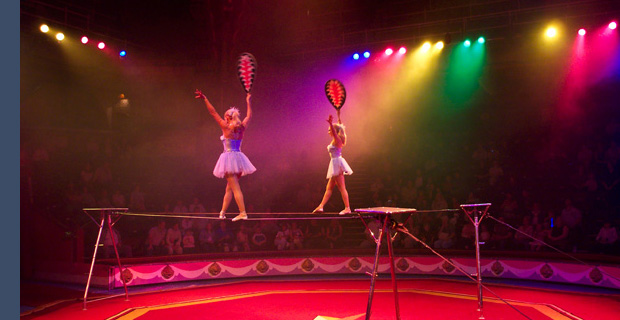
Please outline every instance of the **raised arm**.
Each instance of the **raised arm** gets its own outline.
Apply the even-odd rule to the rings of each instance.
[[[342,147],[343,146],[343,142],[340,137],[337,133],[333,125],[333,116],[331,115],[330,114],[327,120],[327,121],[330,127],[330,132],[336,143],[338,147]]]
[[[196,89],[195,94],[195,98],[198,99],[203,99],[207,108],[209,112],[220,126],[222,128],[226,127],[226,121],[223,119],[221,117],[207,98],[200,90]]]
[[[246,98],[247,108],[247,112],[246,116],[242,122],[242,125],[247,128],[247,126],[251,118],[252,113],[251,108],[251,94],[249,93],[248,92]]]

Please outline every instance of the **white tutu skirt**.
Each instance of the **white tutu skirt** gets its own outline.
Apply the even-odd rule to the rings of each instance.
[[[251,174],[257,170],[250,161],[246,155],[239,151],[234,151],[232,152],[223,152],[220,156],[217,162],[213,171],[213,175],[219,178],[225,178],[225,174],[239,174],[243,176]]]
[[[331,158],[331,160],[328,167],[327,177],[325,178],[329,179],[335,176],[342,174],[346,175],[350,175],[354,172],[353,171],[344,158],[340,157],[336,157],[338,158]]]

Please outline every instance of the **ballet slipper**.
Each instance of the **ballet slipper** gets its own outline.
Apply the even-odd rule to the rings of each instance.
[[[338,213],[340,214],[338,215],[342,215],[349,214],[351,213],[351,210],[347,208],[346,208]]]
[[[219,214],[219,219],[225,219],[226,217],[225,218],[225,214],[222,210]]]
[[[232,221],[235,222],[233,221],[243,220],[247,220],[248,218],[247,214],[245,213],[240,213],[240,214],[233,218]]]
[[[316,208],[316,209],[311,212],[314,213],[323,213],[324,211],[324,209],[322,208]]]

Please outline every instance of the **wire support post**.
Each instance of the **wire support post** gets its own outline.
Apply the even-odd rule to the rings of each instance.
[[[127,212],[129,208],[84,208],[83,212],[87,214],[92,221],[99,227],[97,238],[94,248],[93,255],[90,267],[83,299],[83,310],[87,309],[88,292],[97,255],[99,245],[101,241],[101,237],[103,230],[106,224],[111,239],[119,269],[121,281],[123,282],[125,293],[125,300],[129,301],[127,285],[122,276],[122,266],[116,243],[116,241],[112,227],[120,218],[122,214]],[[99,214],[99,220],[95,219],[94,215]]]
[[[382,240],[385,235],[387,243],[390,264],[391,280],[394,294],[396,319],[400,320],[400,312],[397,286],[394,261],[394,252],[392,243],[393,239],[390,235],[390,230],[397,231],[398,223],[392,219],[392,214],[399,213],[411,213],[416,211],[416,209],[399,208],[391,207],[372,207],[374,208],[357,209],[355,210],[371,237],[375,240],[376,246],[373,269],[371,275],[371,281],[365,319],[369,320],[371,315],[372,302],[373,298],[381,248]],[[376,237],[361,213],[372,214],[379,223],[380,227]]]
[[[476,265],[476,271],[477,293],[478,303],[479,319],[485,319],[483,313],[483,305],[482,284],[480,254],[479,229],[479,225],[484,217],[487,216],[488,210],[492,203],[482,203],[480,204],[463,204],[460,206],[467,215],[467,216],[470,221],[474,226],[475,230],[475,243]]]

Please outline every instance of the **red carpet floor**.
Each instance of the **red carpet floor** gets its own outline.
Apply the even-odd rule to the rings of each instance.
[[[370,281],[352,280],[325,280],[321,281],[259,281],[209,286],[196,286],[187,288],[152,292],[132,293],[131,287],[129,302],[123,296],[88,302],[87,310],[83,310],[81,301],[75,299],[23,316],[22,319],[137,319],[142,320],[165,319],[287,319],[339,319],[364,319],[367,304]],[[498,286],[492,285],[491,289],[502,298],[507,300],[525,316],[491,295],[485,291],[484,310],[485,319],[507,320],[512,319],[578,319],[615,320],[620,319],[620,295],[599,295],[508,286]],[[478,319],[476,288],[475,283],[443,280],[398,280],[401,319]],[[390,281],[378,280],[372,306],[371,319],[396,319],[393,293]]]

